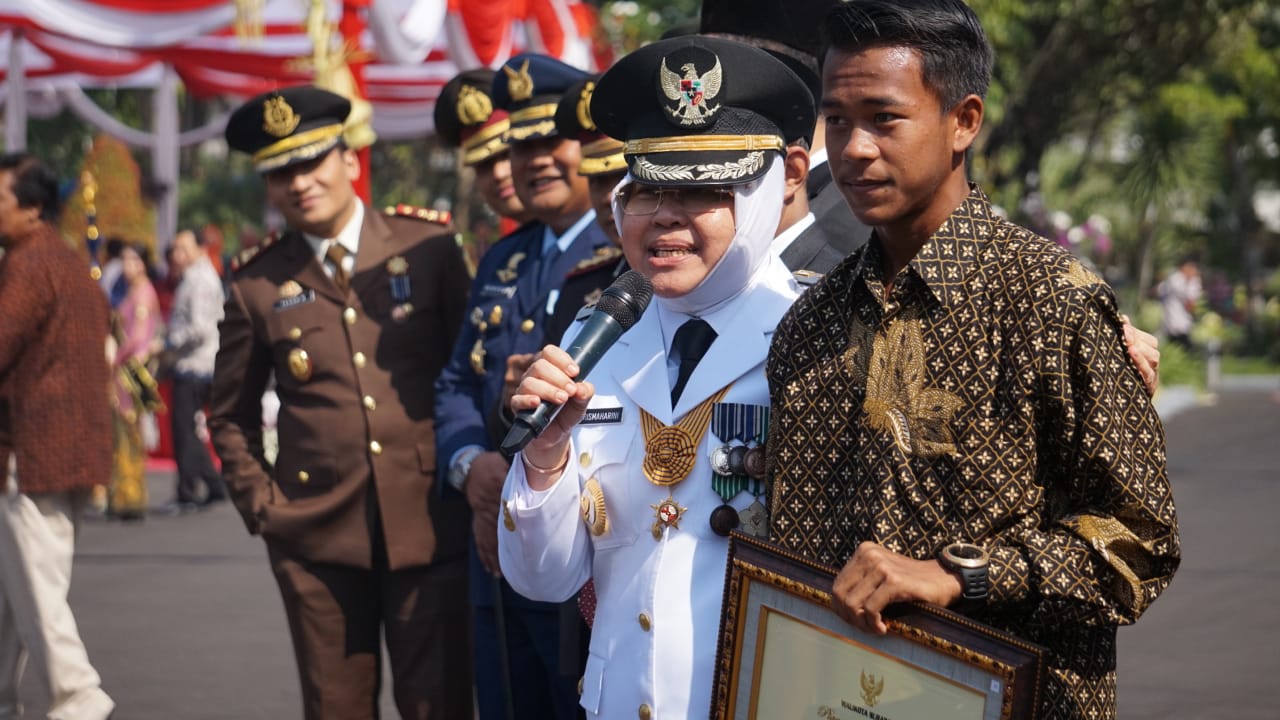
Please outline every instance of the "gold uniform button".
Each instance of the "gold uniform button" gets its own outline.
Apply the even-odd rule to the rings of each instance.
[[[526,334],[530,333],[534,330],[535,324],[532,319],[525,319],[520,326],[521,331]]]
[[[354,325],[358,318],[357,311],[351,307],[347,307],[342,314],[344,321],[349,325]]]
[[[302,333],[301,329],[297,327],[293,327],[288,331],[288,335],[289,339],[294,340],[298,340],[302,337]]]
[[[577,686],[577,691],[579,696],[581,696],[584,689],[584,685],[585,677],[583,676],[579,678]]]
[[[584,452],[580,454],[579,461],[581,468],[587,468],[590,463],[592,458],[590,452]]]
[[[298,471],[297,478],[299,482],[304,484],[308,482],[310,478],[309,473],[305,471]]]
[[[370,411],[376,410],[377,404],[374,398],[371,396],[366,395],[363,399],[363,404],[366,409]]]
[[[369,449],[372,454],[376,456],[380,455],[383,449],[380,443],[376,440],[369,443]]]
[[[651,620],[648,615],[644,613],[640,613],[638,617],[638,622],[642,630],[648,632],[651,628]]]
[[[650,720],[652,716],[652,712],[650,706],[647,704],[641,704],[638,709],[638,717],[642,720]]]
[[[363,352],[356,352],[353,356],[353,362],[356,368],[361,369],[365,367],[367,363],[367,358]]]

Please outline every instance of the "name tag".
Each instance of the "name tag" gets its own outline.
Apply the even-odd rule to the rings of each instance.
[[[315,294],[314,290],[308,289],[298,295],[278,299],[273,305],[273,311],[278,312],[311,302],[315,300]]]
[[[486,298],[491,298],[500,296],[508,298],[513,297],[516,291],[516,286],[512,285],[508,286],[491,284],[485,284],[481,291],[481,295]]]
[[[623,407],[615,407],[613,408],[589,408],[580,422],[581,425],[620,424],[622,420]]]

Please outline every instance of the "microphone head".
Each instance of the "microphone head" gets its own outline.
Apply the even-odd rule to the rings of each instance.
[[[642,274],[634,270],[629,270],[620,276],[617,280],[604,290],[595,307],[595,312],[602,312],[613,318],[621,327],[624,332],[634,325],[642,315],[652,299],[653,289],[651,282]]]

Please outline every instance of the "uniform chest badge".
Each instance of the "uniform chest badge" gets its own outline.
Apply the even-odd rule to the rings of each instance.
[[[678,529],[680,520],[687,508],[676,502],[673,497],[669,494],[668,498],[656,505],[651,505],[655,512],[655,522],[650,530],[655,540],[660,540],[666,528]]]
[[[386,269],[390,278],[390,292],[392,299],[395,304],[392,310],[392,319],[399,323],[404,322],[412,312],[412,305],[409,301],[411,297],[411,286],[408,271],[409,267],[406,259],[402,256],[394,256],[387,261]]]
[[[604,535],[608,530],[609,525],[604,495],[601,487],[596,477],[592,476],[584,485],[583,491],[580,497],[580,512],[583,520],[590,530],[591,534],[598,537]]]
[[[297,281],[293,280],[288,280],[279,286],[278,293],[278,298],[290,298],[302,295],[303,289]]]
[[[723,70],[719,59],[715,54],[701,48],[689,48],[663,58],[659,74],[660,91],[670,103],[664,103],[669,121],[679,126],[700,128],[707,125],[723,105],[712,102],[721,91],[723,83]],[[669,68],[668,60],[679,69],[679,74]]]
[[[287,359],[288,368],[292,376],[300,382],[306,382],[311,378],[313,371],[313,364],[306,350],[299,348],[294,348],[289,353]]]
[[[497,270],[496,274],[500,281],[504,283],[509,283],[514,281],[518,276],[517,267],[528,254],[522,252],[512,253],[508,260],[505,268]]]

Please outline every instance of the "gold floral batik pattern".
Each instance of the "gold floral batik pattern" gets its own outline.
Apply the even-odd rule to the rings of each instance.
[[[886,289],[881,246],[876,237],[800,298],[778,328],[767,366],[773,408],[769,443],[771,539],[815,561],[841,567],[861,541],[873,541],[916,559],[932,559],[943,545],[962,539],[991,550],[991,598],[972,616],[1049,648],[1050,679],[1041,705],[1042,718],[1109,718],[1115,715],[1115,627],[1133,622],[1167,585],[1180,560],[1175,510],[1167,476],[1162,427],[1124,347],[1120,320],[1110,288],[1063,249],[991,214],[987,198],[976,188]]]

